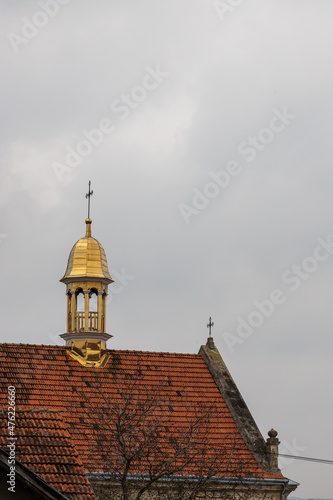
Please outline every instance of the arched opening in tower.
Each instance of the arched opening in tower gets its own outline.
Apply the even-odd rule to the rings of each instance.
[[[92,288],[90,291],[89,296],[89,330],[92,331],[97,331],[98,329],[98,313],[99,315],[98,308],[98,292],[96,288]]]
[[[84,331],[85,327],[85,297],[82,288],[80,288],[76,290],[76,331]]]

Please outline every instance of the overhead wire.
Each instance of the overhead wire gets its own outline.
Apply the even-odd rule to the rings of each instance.
[[[279,452],[279,457],[293,458],[294,459],[300,460],[313,462],[320,463],[328,464],[332,465],[333,464],[333,460],[320,459],[308,457],[299,456],[284,454],[280,454]]]

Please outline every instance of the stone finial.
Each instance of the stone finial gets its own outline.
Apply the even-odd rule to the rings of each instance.
[[[209,337],[208,336],[206,345],[209,349],[213,349],[211,350],[215,349],[215,345],[214,342],[213,337]]]
[[[268,432],[268,436],[271,438],[276,438],[278,434],[278,432],[276,430],[272,429]]]
[[[278,465],[278,447],[280,443],[279,439],[277,437],[278,434],[276,430],[272,429],[268,432],[268,437],[266,441],[267,454],[271,472],[274,473],[280,472]]]

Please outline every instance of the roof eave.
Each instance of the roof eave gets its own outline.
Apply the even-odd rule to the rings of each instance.
[[[79,276],[73,276],[73,277],[64,275],[66,276],[62,277],[59,281],[66,284],[77,282],[83,282],[81,281],[91,282],[99,282],[108,285],[114,282],[114,281],[110,276],[110,278],[103,276],[105,277],[99,277],[83,276],[85,275]]]

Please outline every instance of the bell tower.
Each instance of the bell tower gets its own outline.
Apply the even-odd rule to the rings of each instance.
[[[108,292],[108,285],[114,281],[109,273],[105,251],[99,241],[92,237],[90,213],[90,197],[92,193],[89,180],[88,205],[88,217],[86,221],[86,235],[75,243],[69,255],[66,272],[60,281],[66,284],[67,306],[67,332],[61,335],[69,348],[68,354],[82,364],[89,367],[104,367],[109,357],[106,348],[106,341],[113,336],[106,333],[106,299]]]

